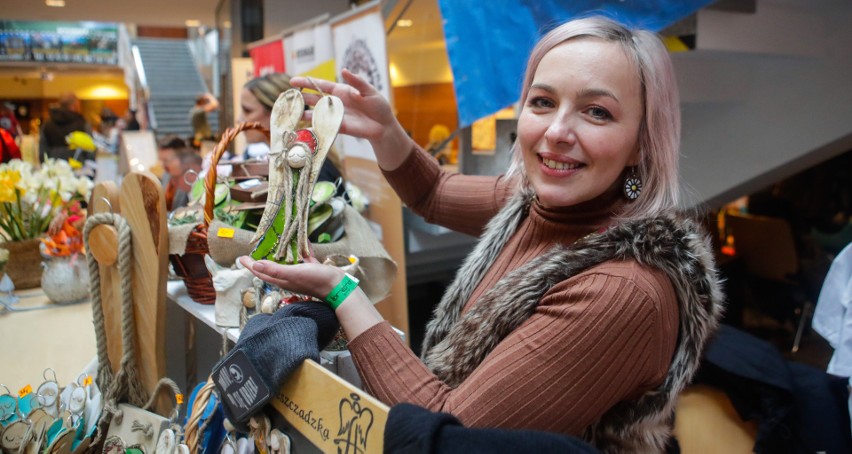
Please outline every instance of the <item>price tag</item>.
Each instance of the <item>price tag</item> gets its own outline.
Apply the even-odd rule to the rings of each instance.
[[[30,386],[29,384],[19,390],[19,397],[22,398],[26,396],[32,392],[31,384]]]
[[[84,379],[83,385],[86,386],[88,386],[92,384],[93,380],[91,376],[87,375]]]
[[[234,229],[222,227],[218,229],[217,236],[221,238],[233,238],[235,231]]]
[[[176,402],[179,404],[183,404],[184,400],[184,398],[183,394],[176,394]]]

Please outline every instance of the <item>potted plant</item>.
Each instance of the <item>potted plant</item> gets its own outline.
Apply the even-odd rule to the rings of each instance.
[[[94,183],[86,177],[76,177],[68,161],[48,159],[38,168],[28,162],[16,159],[0,165],[0,247],[10,251],[9,263],[6,268],[7,273],[18,289],[39,287],[41,279],[41,256],[39,250],[40,239],[48,229],[52,219],[70,204],[87,200]]]

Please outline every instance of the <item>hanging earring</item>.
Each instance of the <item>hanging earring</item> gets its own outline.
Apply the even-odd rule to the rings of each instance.
[[[5,427],[18,420],[18,399],[14,396],[9,388],[4,385],[0,384],[6,390],[5,394],[0,395],[0,426]]]
[[[87,389],[84,383],[85,374],[81,374],[75,383],[70,384],[72,390],[68,398],[68,409],[72,416],[73,426],[82,425],[88,397]]]
[[[632,201],[636,200],[639,196],[641,192],[642,188],[642,182],[636,171],[636,167],[631,167],[630,172],[625,179],[623,189],[624,194],[628,200]]]
[[[43,371],[43,377],[45,380],[38,388],[36,394],[40,407],[45,409],[48,414],[55,418],[58,416],[59,398],[60,390],[55,371],[50,368],[48,368]],[[47,372],[49,371],[53,372],[53,378],[52,380],[47,377]]]

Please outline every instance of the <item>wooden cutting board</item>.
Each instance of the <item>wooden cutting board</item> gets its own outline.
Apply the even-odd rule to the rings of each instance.
[[[147,392],[152,392],[160,378],[166,376],[165,357],[165,309],[168,251],[168,235],[164,194],[159,180],[150,172],[132,172],[125,176],[122,183],[119,197],[122,215],[130,226],[132,232],[133,250],[133,297],[136,331],[136,353],[137,363]]]
[[[108,355],[114,374],[118,369],[123,350],[122,342],[121,325],[120,277],[115,263],[118,250],[118,237],[116,229],[111,226],[101,225],[95,227],[89,234],[88,245],[99,264],[101,287],[101,296],[105,325]],[[119,190],[115,183],[111,181],[106,181],[97,184],[93,189],[88,207],[91,214],[110,213],[108,212],[120,213]]]

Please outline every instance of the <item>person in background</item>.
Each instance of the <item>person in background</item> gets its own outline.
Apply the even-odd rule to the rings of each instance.
[[[241,257],[243,265],[267,283],[324,301],[333,309],[349,341],[348,346],[367,391],[390,406],[405,402],[454,415],[467,427],[536,430],[580,437],[603,452],[664,452],[670,439],[676,399],[698,368],[703,348],[717,326],[724,302],[711,243],[699,220],[677,210],[679,199],[678,165],[680,130],[678,91],[669,54],[657,34],[631,29],[603,17],[587,17],[566,22],[541,37],[530,55],[519,101],[521,108],[510,168],[501,176],[467,176],[446,171],[406,134],[385,98],[363,79],[344,69],[341,83],[292,78],[294,87],[313,88],[340,98],[346,108],[341,133],[369,140],[386,179],[407,206],[430,222],[481,238],[464,262],[428,324],[421,359],[416,356],[344,270],[312,261],[291,266]],[[305,93],[306,104],[315,105],[321,97]]]
[[[0,106],[0,127],[10,133],[10,134],[16,141],[22,134],[22,130],[14,112],[14,105],[8,102],[3,102]]]
[[[161,183],[164,187],[169,183],[171,173],[170,168],[174,165],[179,166],[179,161],[177,161],[177,152],[186,149],[188,146],[184,140],[175,135],[169,135],[160,140],[158,147],[158,167],[151,170],[160,177]]]
[[[193,145],[197,148],[202,140],[214,139],[214,136],[207,118],[207,114],[216,110],[219,108],[219,102],[211,93],[204,93],[196,98],[195,104],[189,113],[191,125],[193,130]]]
[[[111,154],[117,154],[119,145],[121,128],[118,122],[119,118],[111,109],[105,107],[101,110],[100,119],[100,123],[96,131],[93,131],[92,135],[98,148]]]
[[[122,119],[124,123],[122,126],[123,130],[130,131],[137,131],[141,129],[140,124],[137,118],[137,110],[133,109],[128,109]]]
[[[57,107],[50,109],[49,118],[41,128],[39,150],[40,160],[44,161],[45,158],[66,159],[73,157],[76,151],[69,148],[66,138],[73,131],[91,132],[91,127],[80,112],[80,103],[75,94],[68,92],[60,95]]]
[[[270,117],[272,108],[280,94],[291,88],[289,75],[282,73],[271,73],[248,81],[243,88],[240,95],[241,112],[238,119],[239,122],[258,122],[266,129],[270,129]],[[245,154],[246,159],[266,159],[269,149],[269,140],[262,132],[255,130],[244,131],[248,147]],[[342,177],[340,157],[336,149],[332,146],[322,166],[317,181],[328,181],[335,182]],[[342,195],[345,186],[342,184],[338,186],[338,195]]]
[[[13,159],[22,159],[21,151],[13,136],[5,128],[0,128],[0,163],[6,163]]]
[[[429,143],[424,147],[425,151],[434,157],[442,165],[449,163],[450,155],[449,145],[452,139],[452,136],[448,127],[442,124],[434,124],[430,130],[429,135]]]
[[[169,164],[167,168],[170,175],[165,191],[165,198],[168,211],[173,211],[179,208],[187,206],[189,200],[189,196],[194,179],[186,174],[191,173],[195,173],[195,179],[202,170],[202,159],[198,153],[191,148],[185,148],[176,152],[174,157]]]

